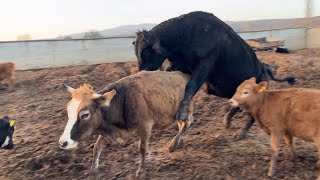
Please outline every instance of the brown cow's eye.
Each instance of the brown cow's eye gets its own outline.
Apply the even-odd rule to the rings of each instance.
[[[80,119],[84,120],[88,120],[91,116],[90,111],[88,110],[82,110],[79,114]]]
[[[83,114],[81,117],[81,119],[85,119],[89,117],[89,116],[88,112],[87,114]]]

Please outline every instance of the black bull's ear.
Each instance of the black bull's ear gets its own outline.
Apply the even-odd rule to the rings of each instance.
[[[132,45],[135,45],[135,41],[134,42],[133,40]]]

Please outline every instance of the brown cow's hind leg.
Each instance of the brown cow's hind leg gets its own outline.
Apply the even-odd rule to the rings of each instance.
[[[151,134],[152,128],[153,125],[149,125],[145,124],[147,125],[142,129],[139,129],[138,131],[138,135],[140,139],[139,144],[139,148],[141,157],[138,169],[136,172],[136,177],[140,178],[141,177],[145,177],[146,175],[146,157],[148,145],[148,142]]]

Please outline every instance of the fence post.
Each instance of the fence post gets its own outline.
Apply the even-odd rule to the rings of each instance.
[[[306,9],[305,24],[305,48],[308,48],[309,47],[308,42],[308,38],[309,38],[308,34],[310,23],[311,18],[312,14],[311,10],[312,6],[312,2],[311,1],[313,0],[305,0],[306,4]]]

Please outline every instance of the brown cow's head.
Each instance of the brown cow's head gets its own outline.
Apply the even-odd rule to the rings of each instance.
[[[135,41],[133,42],[134,46],[135,54],[137,58],[139,67],[139,71],[144,70],[146,70],[151,71],[156,70],[161,67],[162,64],[167,57],[168,56],[168,52],[161,44],[159,39],[154,35],[150,32],[143,30],[145,31],[139,32],[137,33],[137,37]]]
[[[258,96],[257,95],[265,90],[266,90],[268,83],[266,82],[265,81],[258,84],[256,84],[256,79],[257,78],[253,77],[248,80],[246,80],[241,84],[238,87],[235,94],[233,96],[229,101],[231,104],[231,105],[236,107],[239,106],[249,106],[255,103],[257,99]]]
[[[102,121],[102,117],[101,108],[104,106],[110,106],[110,102],[115,94],[116,94],[116,90],[113,90],[102,95],[93,92],[93,88],[87,84],[83,84],[80,88],[76,89],[73,88],[64,84],[65,89],[68,90],[71,94],[72,99],[69,102],[67,106],[68,120],[67,124],[63,133],[59,140],[59,144],[61,148],[65,149],[69,149],[77,147],[79,140],[83,139],[89,136],[101,125]]]

